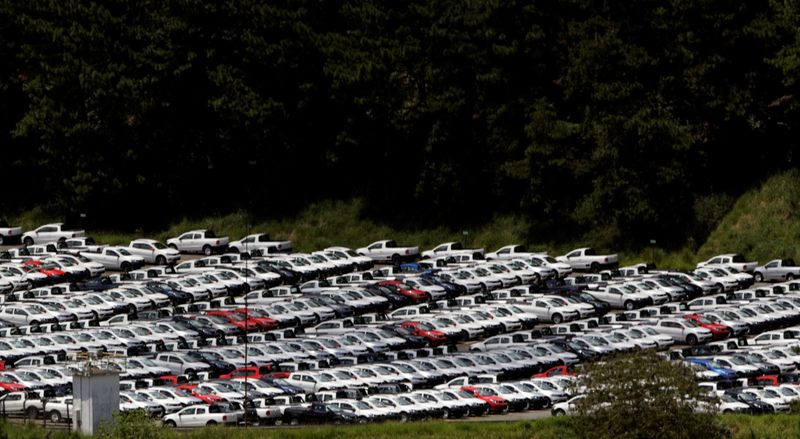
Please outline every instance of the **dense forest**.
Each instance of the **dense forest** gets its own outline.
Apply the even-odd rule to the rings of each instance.
[[[0,214],[44,206],[68,217],[83,212],[96,223],[129,227],[159,227],[176,215],[197,215],[244,209],[259,215],[285,215],[316,199],[363,197],[370,215],[421,227],[436,222],[478,222],[498,212],[514,212],[530,217],[534,233],[555,237],[588,231],[630,244],[656,237],[667,245],[706,235],[740,193],[777,171],[792,168],[799,137],[800,3],[792,1],[653,0],[626,2],[579,0],[412,0],[397,2],[374,0],[0,0],[0,174],[3,180]]]

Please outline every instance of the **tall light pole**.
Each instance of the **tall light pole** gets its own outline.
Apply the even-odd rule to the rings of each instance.
[[[245,430],[248,426],[248,384],[249,370],[247,369],[249,364],[248,357],[249,333],[249,308],[248,293],[245,293],[244,299],[245,301],[245,334],[244,345],[245,349],[244,362],[244,369],[245,373],[244,378],[244,424]],[[248,242],[246,238],[244,241],[245,247],[245,252],[248,256],[245,257],[245,275],[246,283],[249,287],[249,259]],[[250,222],[248,219],[247,230],[247,235],[250,236]]]

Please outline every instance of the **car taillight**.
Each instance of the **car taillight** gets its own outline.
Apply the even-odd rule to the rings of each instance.
[[[608,263],[608,258],[604,258],[604,262],[607,263]]]
[[[215,245],[219,245],[220,243],[220,242],[218,239],[215,244]]]
[[[226,422],[227,420],[227,416],[223,416],[222,419],[223,422]]]

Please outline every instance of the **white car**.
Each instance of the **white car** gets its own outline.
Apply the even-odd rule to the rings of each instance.
[[[142,258],[148,263],[153,264],[164,265],[173,264],[180,259],[180,251],[169,247],[158,241],[150,239],[137,239],[130,242],[127,251],[134,255]]]
[[[5,220],[0,219],[0,245],[7,245],[19,241],[22,234],[22,230],[21,227],[13,227],[8,224]]]
[[[580,248],[571,251],[564,255],[555,258],[557,261],[567,263],[575,270],[597,272],[605,269],[616,268],[618,265],[618,254],[598,255],[594,248]]]
[[[215,252],[221,252],[228,248],[229,237],[217,237],[213,230],[207,229],[201,229],[186,232],[177,237],[167,240],[167,245],[181,252],[192,253],[201,253],[209,256]]]
[[[360,255],[367,256],[375,261],[390,262],[397,264],[405,260],[414,260],[420,257],[420,252],[418,247],[399,247],[396,242],[392,240],[381,240],[364,247],[355,250]]]
[[[443,256],[448,256],[465,253],[480,256],[476,259],[483,259],[484,249],[480,248],[470,249],[464,248],[460,242],[447,242],[434,247],[433,249],[421,253],[423,258],[431,258]]]
[[[740,254],[725,254],[721,255],[715,256],[705,261],[697,264],[697,268],[732,267],[739,271],[749,273],[753,272],[758,265],[758,262],[747,262],[745,258]]]
[[[500,248],[493,252],[488,253],[484,256],[487,260],[500,259],[527,259],[533,256],[546,256],[547,252],[530,252],[522,245],[518,245],[508,245]]]
[[[580,309],[576,306],[570,303],[563,298],[558,296],[544,296],[539,298],[535,298],[531,303],[527,304],[518,303],[517,306],[524,311],[532,313],[541,321],[547,321],[555,324],[559,324],[565,321],[577,320],[580,316]]]
[[[90,252],[82,252],[81,255],[94,262],[101,263],[107,270],[115,270],[128,271],[137,269],[144,266],[145,260],[141,257],[132,255],[125,247],[106,247],[100,253]]]
[[[200,404],[187,407],[171,415],[164,416],[163,421],[164,425],[171,427],[195,427],[234,424],[238,423],[238,417],[236,413],[227,412],[222,406]]]
[[[662,334],[672,337],[676,343],[686,343],[690,345],[695,345],[699,343],[703,343],[712,339],[712,334],[710,330],[699,326],[689,320],[679,319],[663,319],[658,321],[655,325],[651,326],[653,329]]]
[[[85,236],[85,230],[68,230],[63,223],[53,223],[41,226],[34,230],[27,232],[22,235],[22,241],[24,245],[29,246],[35,244],[40,244],[53,243],[65,240],[71,238],[81,237]]]
[[[268,253],[288,253],[292,251],[292,245],[291,241],[285,240],[272,240],[269,235],[262,233],[249,235],[239,240],[230,242],[229,246],[230,250],[239,253],[248,252],[257,249],[265,250]]]

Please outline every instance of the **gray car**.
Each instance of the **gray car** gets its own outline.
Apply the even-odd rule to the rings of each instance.
[[[769,262],[762,266],[756,267],[753,274],[756,282],[773,281],[778,281],[791,280],[796,278],[800,278],[800,266],[796,265],[793,259],[776,259]]]

